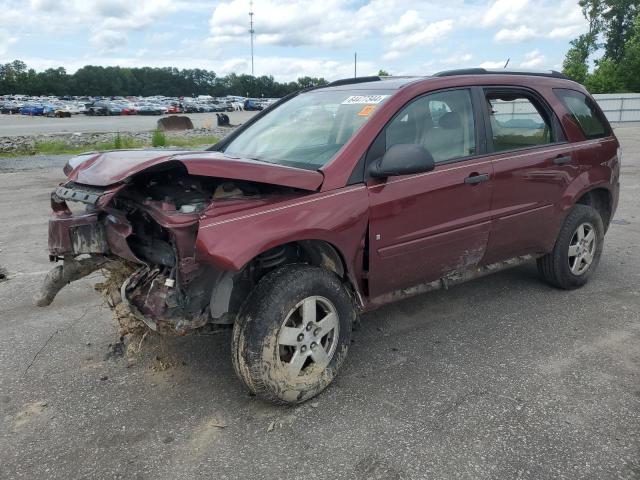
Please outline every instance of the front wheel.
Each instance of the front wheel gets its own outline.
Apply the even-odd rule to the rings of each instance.
[[[569,289],[578,288],[586,283],[597,267],[603,249],[604,231],[603,221],[599,213],[590,206],[582,205],[575,205],[569,213],[562,226],[552,252],[538,259],[537,264],[540,275],[545,281],[558,288]]]
[[[233,366],[238,376],[252,392],[265,400],[280,404],[297,404],[312,398],[326,388],[335,377],[348,352],[355,313],[353,302],[339,278],[333,273],[318,267],[297,264],[285,266],[265,276],[250,295],[234,327],[232,348]]]

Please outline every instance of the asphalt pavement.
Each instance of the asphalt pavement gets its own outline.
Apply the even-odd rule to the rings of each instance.
[[[133,357],[121,356],[111,313],[91,286],[100,280],[98,274],[65,288],[49,308],[35,308],[30,301],[49,266],[46,249],[50,190],[63,178],[59,167],[41,165],[0,173],[0,264],[9,274],[0,286],[0,479],[300,479],[640,479],[640,125],[617,128],[624,150],[620,207],[609,231],[598,272],[587,286],[570,292],[553,289],[538,281],[534,265],[526,265],[455,287],[405,300],[365,315],[344,368],[334,384],[317,398],[296,408],[274,407],[248,395],[233,373],[230,358],[230,335],[159,339],[147,336]]]

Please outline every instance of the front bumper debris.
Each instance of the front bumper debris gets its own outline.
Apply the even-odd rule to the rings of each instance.
[[[76,259],[72,256],[66,256],[62,264],[55,267],[46,275],[42,285],[41,290],[35,299],[36,305],[42,307],[50,305],[59,291],[69,283],[76,280],[83,278],[95,271],[103,268],[107,269],[116,263],[107,257],[99,256],[91,257],[80,259]]]

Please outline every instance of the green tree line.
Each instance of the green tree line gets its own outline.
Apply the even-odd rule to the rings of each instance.
[[[272,76],[259,76],[230,74],[222,77],[217,76],[215,72],[201,69],[153,68],[149,67],[133,68],[93,66],[84,66],[71,75],[62,67],[37,72],[18,59],[0,66],[0,95],[12,94],[72,96],[150,96],[154,95],[177,96],[207,95],[218,96],[233,95],[255,97],[280,97],[303,88],[327,84],[325,78],[303,77],[294,82],[276,82]]]
[[[640,92],[640,0],[579,0],[582,11],[589,24],[588,32],[573,40],[563,63],[563,72],[572,79],[585,85],[591,93]],[[595,67],[590,71],[589,65],[592,60]]]

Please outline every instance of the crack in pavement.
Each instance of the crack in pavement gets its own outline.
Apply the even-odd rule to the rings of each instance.
[[[89,311],[93,307],[98,308],[101,306],[99,305],[87,307],[82,314],[77,318],[72,320],[67,326],[57,329],[50,335],[42,346],[36,353],[29,364],[26,368],[23,374],[23,378],[27,374],[29,370],[33,365],[38,357],[44,350],[52,339],[59,333],[63,332],[74,326],[82,319],[87,315]]]

